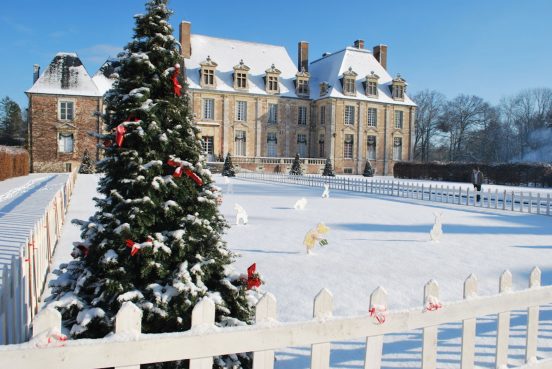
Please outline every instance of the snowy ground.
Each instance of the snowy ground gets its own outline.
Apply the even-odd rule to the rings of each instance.
[[[321,189],[287,185],[277,185],[233,179],[229,185],[216,176],[224,195],[221,211],[231,224],[235,221],[234,203],[242,205],[249,214],[249,225],[232,225],[225,236],[229,247],[243,256],[236,261],[236,268],[244,273],[251,263],[256,262],[265,283],[263,289],[274,294],[278,302],[278,317],[280,321],[310,320],[314,296],[325,286],[334,294],[334,315],[357,315],[366,313],[370,294],[380,284],[389,292],[389,309],[422,307],[423,284],[433,278],[439,282],[442,303],[461,299],[464,279],[472,272],[478,277],[480,295],[496,294],[499,275],[505,268],[512,271],[515,289],[526,288],[530,269],[537,264],[543,270],[543,284],[552,284],[552,217],[465,207],[372,195],[332,191],[329,199],[320,198]],[[421,331],[385,336],[383,368],[403,367],[412,368],[420,366]],[[459,367],[461,323],[440,326],[438,367]],[[68,216],[85,219],[95,211],[90,197],[95,195],[96,177],[92,175],[79,175]],[[478,318],[478,334],[475,364],[485,367],[492,367],[494,353],[496,317]],[[332,344],[331,366],[335,368],[362,368],[364,341],[338,342]],[[286,349],[276,354],[278,369],[309,368],[309,347]],[[302,244],[305,233],[322,220],[332,229],[328,236],[329,245],[323,248],[316,247],[314,255],[307,255]],[[519,364],[523,359],[523,333],[526,315],[515,312],[512,316],[510,364]],[[539,339],[539,356],[552,356],[552,312],[548,306],[541,313],[541,329]],[[55,263],[68,260],[72,242],[79,238],[79,229],[67,221],[56,255]],[[429,242],[429,235],[435,210],[444,213],[443,237],[440,243]],[[292,209],[295,201],[302,197],[308,198],[307,208],[301,211]]]

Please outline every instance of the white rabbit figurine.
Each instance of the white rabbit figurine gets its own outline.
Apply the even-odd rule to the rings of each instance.
[[[324,186],[324,191],[322,195],[322,198],[329,198],[329,185],[327,184],[322,185]]]
[[[435,222],[430,232],[430,239],[435,242],[439,242],[441,237],[443,233],[442,230],[442,216],[444,215],[440,212],[434,212]]]
[[[247,213],[243,207],[236,203],[234,207],[234,211],[235,209],[237,213],[236,216],[236,225],[239,225],[240,221],[240,220],[244,222],[243,223],[245,226],[248,222],[248,217]]]
[[[300,199],[296,201],[295,206],[294,204],[294,209],[297,210],[304,210],[307,204],[307,199],[303,197],[303,198]]]

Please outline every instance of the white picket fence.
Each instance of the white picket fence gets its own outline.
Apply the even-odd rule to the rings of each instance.
[[[484,190],[479,192],[450,185],[430,185],[402,180],[383,180],[360,178],[319,176],[313,175],[301,176],[282,174],[273,174],[240,172],[236,176],[243,179],[318,187],[322,187],[325,183],[332,189],[383,195],[406,198],[478,207],[515,211],[546,215],[551,215],[551,197],[550,193],[514,191]],[[476,201],[478,194],[481,201]]]
[[[190,369],[212,369],[213,356],[244,352],[253,352],[253,369],[270,369],[274,367],[274,351],[286,347],[311,346],[311,369],[330,369],[331,342],[366,338],[364,369],[380,369],[382,362],[383,335],[423,329],[421,360],[423,369],[434,369],[437,365],[438,331],[440,325],[462,321],[461,350],[459,359],[462,369],[474,369],[476,357],[476,332],[477,318],[497,313],[497,326],[495,360],[496,368],[505,368],[508,364],[511,311],[525,309],[527,313],[524,367],[536,369],[552,368],[552,358],[537,358],[540,305],[552,304],[552,286],[541,286],[541,271],[534,267],[529,278],[529,289],[512,292],[512,274],[506,270],[501,276],[499,294],[492,296],[477,296],[477,280],[472,274],[464,282],[464,300],[447,303],[439,301],[439,287],[432,279],[425,286],[423,294],[424,308],[387,312],[387,292],[379,286],[370,296],[370,305],[365,315],[352,317],[336,317],[332,316],[333,296],[327,289],[321,290],[314,300],[313,320],[287,323],[278,322],[276,300],[271,294],[266,294],[256,306],[256,321],[255,325],[223,328],[214,326],[215,306],[211,300],[203,299],[195,307],[192,314],[192,328],[186,332],[162,334],[141,334],[141,310],[130,302],[125,302],[117,314],[115,334],[103,339],[64,340],[60,337],[61,317],[57,310],[46,308],[37,316],[33,324],[33,340],[25,344],[0,346],[0,367],[24,369],[37,368],[76,369],[112,367],[118,368],[139,369],[139,364],[190,359]]]
[[[50,262],[65,219],[65,215],[73,189],[77,172],[73,171],[62,188],[56,192],[49,204],[45,209],[44,214],[34,225],[23,243],[15,246],[18,252],[12,256],[10,263],[5,264],[1,271],[2,277],[0,288],[0,345],[19,343],[29,340],[31,321],[38,311],[40,297],[43,291],[46,278],[49,271]]]

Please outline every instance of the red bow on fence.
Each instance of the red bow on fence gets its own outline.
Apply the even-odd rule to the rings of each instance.
[[[126,128],[123,124],[119,124],[116,128],[116,142],[119,148],[120,146],[121,148],[124,139],[124,135],[126,132]]]
[[[178,76],[180,72],[180,66],[179,64],[175,64],[174,71],[172,77],[173,87],[175,95],[180,96],[181,96],[181,91],[182,87],[179,83],[178,80]]]
[[[382,324],[386,321],[387,310],[385,306],[382,306],[374,305],[368,310],[370,314],[370,317],[373,317],[377,323],[378,324]]]
[[[262,283],[261,280],[256,272],[256,263],[253,263],[252,265],[248,267],[247,271],[248,275],[246,283],[247,283],[247,288],[248,290],[254,287],[260,287]]]

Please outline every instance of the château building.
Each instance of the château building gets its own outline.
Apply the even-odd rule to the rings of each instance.
[[[412,160],[412,153],[416,106],[406,93],[406,80],[399,75],[394,78],[387,71],[387,45],[377,45],[371,50],[365,49],[363,40],[356,40],[353,45],[333,53],[327,53],[309,63],[309,43],[304,41],[298,43],[297,65],[292,59],[284,47],[244,41],[224,39],[191,33],[191,22],[182,21],[180,25],[180,37],[187,81],[192,99],[192,108],[203,137],[207,154],[213,157],[232,153],[237,163],[253,163],[258,169],[276,161],[269,158],[293,157],[297,153],[303,158],[330,158],[337,173],[361,174],[368,159],[378,174],[391,175],[395,161]],[[257,160],[239,160],[253,157]]]

